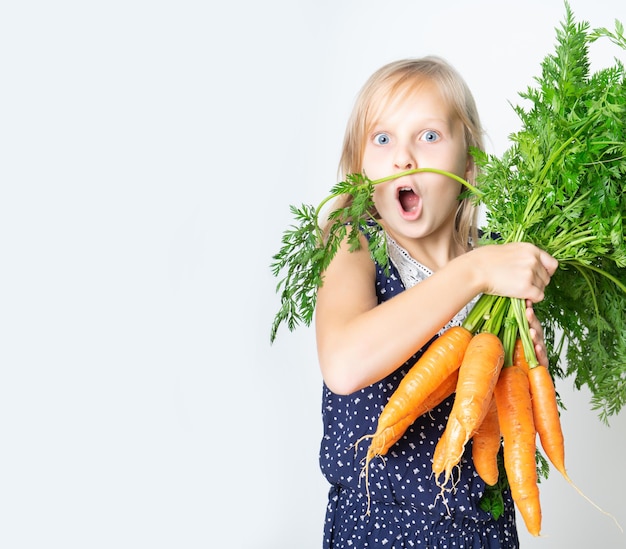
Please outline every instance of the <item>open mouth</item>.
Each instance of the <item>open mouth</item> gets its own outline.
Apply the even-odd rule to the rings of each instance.
[[[398,198],[401,207],[405,212],[410,213],[416,211],[418,207],[419,201],[419,197],[415,193],[412,188],[408,187],[403,187],[399,189]]]

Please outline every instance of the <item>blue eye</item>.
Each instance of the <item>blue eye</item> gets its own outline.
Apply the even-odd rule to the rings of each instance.
[[[422,140],[429,142],[434,142],[438,140],[440,136],[437,132],[431,130],[427,130],[422,136]]]
[[[375,144],[380,145],[384,145],[389,144],[390,140],[389,136],[385,133],[379,133],[375,135],[373,140]]]

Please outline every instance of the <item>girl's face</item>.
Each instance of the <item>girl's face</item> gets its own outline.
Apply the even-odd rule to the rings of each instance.
[[[465,178],[470,167],[469,156],[462,123],[442,97],[435,84],[426,80],[418,90],[399,100],[393,100],[381,113],[366,138],[363,160],[363,170],[370,179],[376,179],[407,170],[418,168],[435,168],[451,172]],[[454,227],[454,221],[462,185],[447,176],[426,172],[398,178],[376,186],[373,195],[374,202],[386,228],[399,243],[408,249],[407,242],[413,239],[434,239],[435,243],[442,237],[450,241]]]

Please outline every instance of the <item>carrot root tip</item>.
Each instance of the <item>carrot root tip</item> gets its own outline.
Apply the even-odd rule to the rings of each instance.
[[[562,474],[567,482],[586,500],[594,507],[599,511],[607,516],[613,520],[621,533],[625,532],[615,516],[608,512],[603,509],[589,498],[570,478],[566,471],[561,471]]]

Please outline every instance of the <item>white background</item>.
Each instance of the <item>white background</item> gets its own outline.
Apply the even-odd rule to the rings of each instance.
[[[493,152],[501,153],[517,122],[509,104],[531,83],[545,54],[553,52],[554,31],[565,11],[557,0],[499,1],[335,0],[206,2],[189,0],[80,2],[4,1],[0,14],[0,541],[1,548],[149,548],[312,549],[320,547],[327,487],[317,467],[321,390],[311,329],[282,330],[271,347],[268,330],[279,303],[269,265],[290,220],[289,204],[318,203],[334,183],[344,127],[356,92],[371,72],[391,59],[435,53],[444,56],[460,70],[475,93]],[[569,473],[586,494],[626,525],[624,454],[626,443],[626,416],[622,413],[606,428],[589,409],[587,393],[572,393],[569,379],[558,386],[569,409],[563,416]],[[542,487],[543,537],[530,540],[520,519],[522,548],[626,548],[626,536],[555,473]],[[612,28],[615,17],[626,21],[624,0],[571,1],[577,19]],[[599,64],[623,53],[609,47],[592,50]]]

